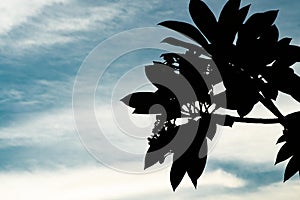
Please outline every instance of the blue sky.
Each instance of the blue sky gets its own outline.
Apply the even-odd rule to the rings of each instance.
[[[89,200],[110,199],[180,199],[184,198],[221,199],[298,199],[300,192],[299,179],[295,177],[286,183],[282,183],[284,163],[274,167],[274,160],[279,147],[274,145],[281,132],[280,126],[235,125],[233,129],[224,129],[216,146],[211,153],[207,167],[197,190],[193,189],[192,185],[186,178],[176,192],[172,192],[169,182],[169,166],[157,172],[136,175],[117,172],[96,161],[86,150],[77,133],[72,108],[72,94],[74,82],[78,71],[83,61],[98,44],[115,34],[135,28],[155,27],[158,22],[171,19],[191,22],[187,9],[188,1],[182,0],[177,2],[157,0],[142,1],[124,0],[89,0],[85,1],[75,0],[33,0],[29,2],[24,0],[12,0],[8,2],[0,2],[0,115],[0,196],[4,199],[56,199],[67,200],[85,199]],[[110,107],[100,99],[107,96],[113,86],[111,83],[117,80],[133,67],[149,63],[154,59],[158,59],[161,51],[150,49],[124,55],[114,62],[104,78],[104,83],[100,82],[96,98],[97,116],[107,133],[106,137],[123,149],[131,153],[137,153],[139,157],[132,159],[114,157],[109,149],[98,149],[104,160],[118,166],[134,167],[143,165],[143,160],[140,159],[147,146],[146,141],[124,135],[113,123],[110,113]],[[293,38],[293,43],[300,45],[300,2],[296,0],[283,1],[253,0],[245,0],[242,4],[252,3],[251,12],[279,9],[280,13],[276,22],[280,30],[280,37],[288,36]],[[285,114],[299,108],[299,105],[286,95],[281,94],[277,103]],[[129,75],[135,76],[133,82],[127,81],[118,92],[129,90],[137,83],[144,83],[145,77],[140,73],[142,68],[138,68]],[[225,1],[215,0],[206,0],[209,6],[218,14]],[[257,105],[251,116],[272,116],[261,105]],[[133,117],[142,126],[149,122],[150,118],[140,119]],[[99,64],[100,70],[106,67]],[[135,41],[126,41],[130,44]],[[142,136],[147,136],[143,131]],[[108,53],[113,49],[107,49]],[[120,109],[124,109],[120,103]],[[296,64],[295,69],[299,70]]]

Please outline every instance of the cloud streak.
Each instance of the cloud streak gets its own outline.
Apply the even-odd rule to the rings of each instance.
[[[0,191],[2,198],[7,200],[24,199],[39,200],[37,199],[54,200],[63,200],[67,199],[78,200],[84,199],[88,200],[109,199],[128,199],[143,196],[147,197],[153,194],[158,194],[162,193],[169,197],[175,196],[180,197],[181,193],[175,194],[169,191],[172,189],[165,186],[168,182],[169,177],[167,169],[156,173],[141,175],[122,174],[105,168],[88,167],[68,170],[62,169],[55,171],[42,171],[15,173],[10,173],[0,174],[0,180],[5,180],[0,182]],[[245,186],[245,181],[238,178],[233,175],[221,170],[217,170],[206,174],[201,180],[199,187],[226,188],[237,188]],[[184,179],[181,189],[183,193],[192,186],[187,179]]]

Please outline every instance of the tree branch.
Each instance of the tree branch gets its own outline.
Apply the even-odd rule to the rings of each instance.
[[[277,118],[268,118],[270,119],[262,118],[247,118],[237,117],[228,115],[212,114],[214,115],[214,119],[220,122],[221,122],[223,121],[220,119],[225,119],[224,124],[226,126],[232,126],[232,125],[234,122],[247,123],[266,124],[274,124],[282,122]],[[219,124],[222,125],[221,123]]]
[[[262,118],[247,118],[235,117],[227,115],[225,116],[229,118],[229,120],[233,120],[235,122],[250,123],[267,124],[271,124],[280,123],[280,120],[277,118],[272,118],[268,119]]]
[[[283,125],[284,127],[285,125],[285,117],[283,115],[272,101],[272,100],[265,98],[261,95],[260,96],[260,102],[267,108],[277,117],[278,117],[278,122],[276,123],[279,123]]]

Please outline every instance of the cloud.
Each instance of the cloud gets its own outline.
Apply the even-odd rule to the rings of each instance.
[[[103,6],[83,7],[74,3],[63,7],[55,8],[50,12],[46,12],[48,17],[40,16],[38,22],[33,21],[27,25],[32,26],[34,31],[29,35],[27,35],[21,40],[16,45],[20,47],[25,48],[44,45],[48,46],[58,44],[64,44],[84,39],[83,32],[91,32],[96,30],[101,31],[111,28],[113,25],[112,21],[115,19],[119,19],[124,17],[128,17],[129,13],[124,13],[121,9],[122,5],[118,4],[108,4]],[[62,12],[64,8],[66,12]]]
[[[219,134],[217,139],[219,139],[214,149],[212,150],[211,157],[216,159],[223,160],[231,160],[254,163],[267,163],[271,164],[274,163],[276,157],[279,149],[281,145],[276,145],[277,140],[282,134],[283,127],[278,124],[271,124],[267,125],[261,124],[257,124],[235,123],[232,128],[226,127],[220,130]],[[293,99],[288,95],[281,93],[280,94],[276,102],[276,104],[281,112],[285,115],[300,110],[300,104]],[[268,118],[274,118],[276,117],[261,104],[259,102],[254,108],[250,114],[245,117]]]
[[[230,200],[242,200],[263,199],[282,200],[286,199],[295,200],[299,199],[300,192],[300,187],[298,181],[291,181],[291,182],[283,184],[284,183],[275,183],[271,185],[264,187],[259,188],[257,191],[251,192],[246,192],[235,194],[224,194],[218,195],[220,194],[208,196],[206,199],[209,200],[215,199]]]
[[[9,3],[2,3],[0,6],[3,10],[0,16],[4,21],[0,26],[0,34],[2,34],[4,39],[0,43],[4,53],[11,52],[6,48],[13,49],[14,54],[27,49],[32,49],[36,47],[47,47],[55,45],[63,45],[80,41],[98,41],[104,39],[112,34],[117,30],[121,30],[130,23],[133,23],[134,16],[138,13],[152,8],[151,3],[145,3],[141,6],[136,2],[123,1],[113,2],[106,1],[98,2],[89,2],[85,3],[69,0],[50,0],[42,1],[34,0],[29,3],[23,0],[14,0]]]
[[[69,0],[42,0],[44,1],[36,0],[27,1],[25,0],[12,0],[8,2],[1,1],[0,4],[0,11],[1,9],[0,16],[1,21],[0,28],[0,34],[6,34],[12,30],[14,28],[26,22],[32,17],[37,16],[45,6],[49,6],[55,4],[61,3],[62,4],[67,2]]]
[[[112,170],[100,167],[84,167],[86,168],[66,169],[62,169],[54,171],[14,172],[0,174],[0,194],[2,198],[7,200],[24,199],[29,199],[34,200],[41,199],[50,200],[54,199],[59,200],[79,200],[84,199],[88,200],[109,199],[127,199],[141,197],[149,197],[153,194],[158,194],[163,193],[168,196],[180,196],[181,191],[176,194],[172,192],[171,187],[166,187],[169,183],[169,169],[150,174],[136,175],[120,173]],[[205,174],[199,187],[226,188],[238,188],[244,185],[244,181],[237,178],[233,175],[220,170]],[[180,186],[180,190],[184,190],[194,187],[186,178]]]
[[[0,148],[6,148],[10,146],[18,146],[37,145],[41,145],[50,144],[66,138],[74,138],[76,135],[73,120],[73,116],[71,110],[65,109],[61,109],[57,110],[49,110],[44,113],[37,113],[34,115],[23,115],[21,119],[15,121],[15,123],[5,127],[0,127],[0,138],[1,142],[0,144]]]

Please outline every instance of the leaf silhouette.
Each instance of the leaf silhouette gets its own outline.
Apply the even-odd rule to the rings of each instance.
[[[170,180],[173,190],[174,192],[182,180],[184,176],[187,171],[186,162],[185,157],[181,157],[175,160],[174,159],[171,169],[170,176]]]
[[[265,42],[270,44],[274,44],[277,43],[279,36],[279,31],[276,25],[272,25],[272,26],[266,28],[262,33],[260,37],[260,41],[261,40]]]
[[[300,148],[298,143],[299,139],[299,126],[300,116],[300,112],[295,112],[286,116],[286,120],[287,122],[286,126],[287,130],[285,130],[284,134],[286,137],[287,143],[292,151],[295,153],[293,154],[299,154],[300,152]]]
[[[275,165],[283,161],[284,161],[289,158],[293,155],[293,153],[289,147],[287,143],[283,145],[279,151],[279,152],[276,159]]]
[[[293,156],[290,160],[286,168],[284,175],[284,182],[285,182],[298,172],[300,168],[298,167],[300,167],[299,164],[299,159],[295,156]]]
[[[276,144],[283,143],[281,142],[286,142],[286,136],[284,135],[282,135],[278,140]]]
[[[131,94],[130,94],[125,97],[121,99],[122,102],[131,107],[135,108],[145,104],[145,102],[150,102],[150,103],[154,102],[154,104],[157,100],[156,95],[152,92],[139,92]]]
[[[246,18],[248,13],[251,6],[251,4],[248,5],[243,7],[239,10],[239,11],[238,15],[241,23],[243,23],[244,22]]]
[[[294,73],[294,70],[290,68],[279,68],[277,67],[273,69],[265,76],[268,82],[269,82],[280,91],[290,95],[296,100],[300,102],[300,92],[297,86],[298,85],[300,84],[300,77]]]
[[[221,11],[219,19],[219,23],[224,23],[225,20],[226,24],[228,21],[233,19],[235,16],[235,15],[238,11],[240,6],[241,0],[228,0],[227,3],[226,3]]]
[[[277,27],[274,25],[271,26],[266,28],[262,33],[260,37],[257,41],[257,48],[255,48],[259,51],[257,53],[258,59],[257,59],[262,65],[266,65],[272,62],[276,59],[277,54],[277,50],[276,47],[279,36],[279,32]]]
[[[189,11],[195,26],[184,22],[172,21],[165,21],[158,24],[183,34],[198,43],[200,46],[169,37],[161,42],[185,48],[187,52],[179,54],[172,52],[161,54],[162,62],[153,61],[153,65],[145,66],[145,73],[150,82],[158,89],[154,92],[144,92],[131,94],[122,99],[125,104],[134,108],[134,113],[149,114],[158,114],[153,133],[148,139],[150,146],[145,157],[145,169],[157,163],[163,163],[166,156],[173,153],[173,162],[170,174],[170,181],[174,192],[187,172],[196,189],[198,179],[203,173],[207,160],[207,139],[212,140],[216,133],[217,125],[232,127],[235,122],[258,123],[268,124],[279,123],[284,127],[283,135],[278,139],[277,144],[284,142],[277,155],[275,165],[289,159],[284,176],[284,181],[289,179],[300,170],[299,124],[300,118],[300,111],[284,116],[273,102],[278,97],[279,91],[288,94],[300,103],[300,78],[290,66],[300,61],[300,47],[290,44],[292,38],[284,38],[279,41],[279,30],[274,23],[278,14],[278,9],[254,14],[246,20],[250,5],[240,8],[241,0],[228,0],[221,12],[218,21],[213,13],[202,0],[190,0]],[[246,116],[259,101],[275,115],[275,119],[246,118]],[[215,110],[222,108],[237,111],[239,116],[221,115]],[[214,86],[222,82],[226,91],[215,95]],[[177,119],[188,116],[188,123],[176,126]],[[161,105],[159,109],[150,109],[156,104]],[[215,80],[216,72],[220,74],[222,78]],[[224,102],[225,94],[227,103]],[[184,105],[188,108],[187,113]]]
[[[218,34],[218,45],[219,47],[220,43],[224,44],[218,48],[223,48],[231,44],[232,44],[239,29],[243,23],[246,17],[250,7],[250,5],[243,7],[240,11],[239,8],[240,4],[240,0],[229,0],[225,5],[220,14],[218,25],[219,29]]]
[[[286,38],[282,38],[282,39],[278,41],[278,46],[281,47],[287,47],[290,43],[292,39],[293,38],[284,37]]]
[[[278,44],[278,60],[273,66],[286,68],[291,66],[297,62],[300,62],[300,47],[298,46],[291,45],[287,45],[287,43],[282,43],[285,41],[282,41],[282,42]],[[288,40],[284,42],[288,42]]]
[[[166,155],[171,151],[173,147],[169,145],[176,135],[179,127],[173,124],[167,123],[165,126],[167,126],[167,130],[165,127],[162,127],[162,129],[158,131],[158,133],[148,138],[149,144],[150,146],[146,154],[145,158],[145,162],[144,169],[146,169],[150,167],[158,162],[163,163]]]
[[[248,77],[243,76],[243,74],[235,72],[232,72],[232,76],[231,74],[224,82],[226,89],[227,104],[227,108],[235,110],[237,110],[238,114],[242,117],[246,116],[253,108],[254,106],[258,101],[258,97],[257,95],[258,93],[251,83],[251,82]],[[243,89],[238,85],[243,82]]]
[[[208,130],[209,132],[207,134],[207,139],[208,137],[211,141],[213,139],[216,133],[217,127],[216,125],[212,125],[214,126],[210,129],[212,130]]]
[[[215,43],[214,42],[216,38],[217,28],[217,22],[215,17],[211,10],[208,7],[203,1],[199,0],[191,0],[189,6],[189,8],[190,14],[194,22],[199,29],[206,37],[211,43]]]
[[[131,107],[137,109],[133,112],[135,113],[144,114],[149,114],[149,110],[154,104],[158,104],[159,102],[159,100],[156,94],[152,92],[139,92],[131,94],[130,94],[125,97],[121,99],[122,102]],[[160,113],[160,111],[157,111],[157,113]],[[154,112],[153,114],[156,112],[152,111]]]
[[[159,25],[169,28],[185,35],[195,41],[199,44],[209,52],[209,45],[207,41],[203,35],[197,28],[190,24],[184,22],[174,21],[165,21],[158,24]]]
[[[198,179],[202,174],[204,170],[206,164],[207,158],[207,141],[205,140],[202,145],[202,149],[200,151],[199,155],[195,155],[195,157],[190,160],[189,167],[187,170],[188,175],[190,178],[195,188],[197,188],[197,181]],[[206,155],[201,155],[201,154],[205,154]]]
[[[155,151],[153,146],[150,146],[147,152],[146,152],[144,165],[144,169],[146,169],[152,166],[161,160],[164,159],[164,154],[161,154],[161,152],[157,151],[157,148]]]
[[[259,37],[260,37],[263,32],[269,27],[273,24],[278,14],[278,10],[271,10],[273,11],[269,11],[262,13],[257,13],[252,15],[245,23],[242,27],[238,34],[237,46],[238,45],[242,45],[243,46],[251,44],[254,41]]]
[[[197,55],[204,55],[208,57],[210,57],[210,53],[209,55],[204,48],[199,46],[199,45],[194,44],[183,41],[172,37],[168,37],[161,41],[161,43],[166,43],[175,46],[177,46],[185,48],[189,51],[194,52],[196,52]]]

